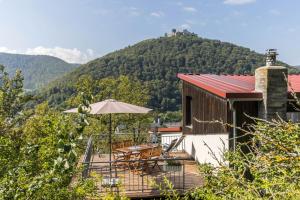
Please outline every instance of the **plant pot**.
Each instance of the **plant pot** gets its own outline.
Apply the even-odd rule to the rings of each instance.
[[[180,164],[175,163],[177,164],[173,165],[175,164],[167,164],[163,165],[163,171],[168,172],[177,172],[182,171],[182,165]]]

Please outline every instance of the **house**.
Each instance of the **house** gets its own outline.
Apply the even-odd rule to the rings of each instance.
[[[254,76],[246,75],[223,75],[201,74],[177,74],[178,78],[182,80],[182,100],[183,122],[182,132],[185,136],[185,151],[192,156],[200,163],[209,162],[217,166],[216,160],[212,157],[211,153],[215,154],[217,158],[221,157],[223,149],[228,149],[235,150],[237,143],[249,140],[237,127],[247,129],[253,121],[249,116],[270,120],[275,119],[279,117],[285,120],[289,119],[299,119],[299,113],[295,107],[297,107],[293,96],[300,93],[300,75],[287,75],[287,68],[280,66],[275,66],[276,57],[277,53],[272,50],[267,53],[267,62],[266,66],[256,69]],[[285,78],[288,77],[288,84]]]

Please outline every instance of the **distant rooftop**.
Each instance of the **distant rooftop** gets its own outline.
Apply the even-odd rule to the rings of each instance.
[[[164,128],[163,126],[162,128],[158,128],[158,132],[182,132],[182,127],[166,127]]]
[[[179,74],[176,76],[180,79],[198,87],[207,91],[223,98],[262,98],[262,94],[255,91],[255,77],[248,75],[224,75],[202,74]],[[300,94],[300,75],[289,75],[288,77],[289,83],[292,87],[289,87],[289,92],[293,91]]]

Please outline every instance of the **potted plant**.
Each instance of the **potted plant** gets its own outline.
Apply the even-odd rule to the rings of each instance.
[[[180,171],[182,170],[182,165],[180,161],[176,160],[166,160],[164,165],[163,166],[163,171],[169,172]]]

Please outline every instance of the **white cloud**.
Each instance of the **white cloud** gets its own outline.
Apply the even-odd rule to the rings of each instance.
[[[256,2],[256,0],[224,0],[224,4],[233,5],[242,5]]]
[[[60,47],[48,48],[41,46],[37,46],[39,47],[32,48],[28,48],[25,53],[25,54],[36,55],[48,55],[57,57],[62,59],[68,62],[73,63],[83,63],[87,62],[95,57],[94,51],[92,49],[88,49],[84,52],[81,51],[76,48],[70,49]]]
[[[0,46],[0,52],[7,53],[17,53],[17,51],[12,49],[10,49],[6,47],[2,46],[1,48]],[[0,0],[0,1],[1,1],[2,0]]]
[[[154,12],[150,13],[150,16],[157,17],[159,18],[164,16],[164,12],[160,11],[156,11],[158,12]]]
[[[272,15],[273,15],[277,16],[281,14],[281,12],[280,11],[275,9],[271,9],[270,11],[269,9],[269,13]]]
[[[183,7],[184,10],[188,12],[197,12],[197,9],[193,7]]]
[[[9,48],[3,46],[1,47],[0,48],[0,52],[7,53],[21,54],[36,55],[47,55],[57,57],[61,59],[70,63],[85,63],[93,59],[97,56],[92,49],[88,49],[85,51],[81,51],[76,48],[71,49],[65,48],[60,47],[48,48],[41,46],[40,46],[33,48],[29,48],[24,51],[24,50],[9,49]]]

